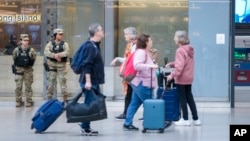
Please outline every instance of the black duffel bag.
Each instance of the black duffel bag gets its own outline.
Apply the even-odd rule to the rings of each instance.
[[[97,93],[93,90],[91,90],[93,94],[94,98],[94,99],[89,105],[82,103],[78,103],[78,99],[79,100],[83,93],[80,93],[76,96],[70,101],[69,102],[66,107],[66,112],[67,122],[69,123],[82,122],[95,121],[105,119],[107,119],[107,113],[105,101],[106,96],[100,93],[96,94]]]

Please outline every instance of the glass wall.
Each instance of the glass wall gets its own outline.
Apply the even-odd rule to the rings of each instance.
[[[65,30],[65,34],[64,38],[69,44],[72,50],[71,51],[71,57],[75,51],[80,45],[83,41],[87,40],[88,36],[88,26],[92,23],[97,22],[104,26],[104,1],[94,0],[64,0],[58,0],[58,10],[57,8],[58,16],[58,20],[57,25]]]
[[[0,0],[0,41],[1,39],[0,46],[0,54],[4,55],[3,54],[4,49],[6,45],[9,41],[11,35],[15,35],[19,40],[19,35],[24,33],[29,34],[30,38],[30,44],[35,48],[37,52],[39,52],[41,48],[40,46],[41,42],[41,36],[40,38],[41,32],[41,0],[34,0],[30,1],[26,0]]]
[[[170,61],[173,61],[176,48],[176,46],[173,40],[173,37],[176,30],[188,30],[188,0],[159,0],[155,1],[151,0],[119,0],[113,7],[118,9],[118,23],[117,21],[118,34],[117,38],[118,44],[118,55],[123,57],[124,50],[126,43],[125,44],[123,29],[129,26],[133,26],[137,29],[139,34],[144,33],[150,34],[153,40],[154,47],[159,50],[159,64],[163,65],[164,61],[163,59],[166,55]]]
[[[173,61],[175,56],[176,46],[173,40],[173,37],[176,30],[188,30],[190,35],[191,43],[195,49],[195,72],[193,88],[194,95],[197,97],[215,98],[224,100],[228,100],[229,74],[229,35],[230,0],[159,0],[155,1],[151,0],[31,0],[12,0],[11,2],[6,0],[0,0],[0,49],[1,55],[11,35],[19,36],[20,33],[29,33],[31,40],[30,45],[35,48],[37,52],[43,54],[42,52],[45,45],[51,38],[53,28],[58,27],[63,28],[65,32],[64,36],[64,40],[68,42],[71,49],[71,57],[76,50],[88,37],[88,26],[95,21],[103,25],[105,32],[105,38],[102,43],[102,51],[105,61],[106,83],[104,87],[105,94],[112,95],[122,95],[122,92],[121,83],[117,70],[109,65],[112,59],[117,56],[123,56],[125,45],[123,29],[129,26],[133,26],[137,29],[139,34],[145,33],[151,35],[154,47],[158,49],[159,57],[159,66],[164,64],[164,57],[168,57],[169,61]],[[0,89],[6,93],[11,91],[13,93],[14,87],[13,75],[9,71],[8,76],[1,72]],[[45,84],[41,83],[43,67],[42,65],[43,59],[41,55],[36,64],[34,81],[35,93],[42,88]],[[7,72],[13,62],[11,57],[1,56],[1,66],[5,65],[7,67],[1,67],[0,71]],[[78,83],[75,74],[69,71],[69,84],[70,92],[75,92],[73,90]],[[9,79],[8,83],[13,83],[11,87],[4,81]]]
[[[93,22],[98,22],[104,25],[104,12],[105,7],[108,9],[113,9],[114,13],[114,32],[110,34],[115,34],[114,39],[115,43],[115,56],[122,56],[124,51],[125,43],[123,35],[123,29],[128,26],[132,26],[136,27],[139,33],[146,33],[150,34],[154,41],[154,47],[159,50],[159,62],[163,65],[163,58],[165,56],[165,51],[168,50],[168,56],[170,60],[173,60],[174,54],[176,47],[173,41],[173,35],[176,30],[181,29],[187,30],[188,24],[188,4],[187,0],[160,0],[156,1],[146,0],[115,0],[111,1],[97,0],[57,0],[57,5],[55,5],[57,9],[57,26],[62,28],[66,31],[65,40],[69,43],[73,50],[70,55],[72,55],[76,47],[78,47],[82,41],[88,37],[87,29],[89,24]],[[31,37],[31,45],[36,48],[37,52],[41,53],[41,26],[48,26],[46,25],[41,25],[41,8],[52,7],[49,3],[42,5],[40,0],[27,1],[27,0],[12,1],[8,3],[4,0],[0,0],[0,9],[1,13],[0,18],[0,38],[2,41],[0,44],[0,48],[2,52],[4,47],[8,43],[8,39],[11,34],[19,35],[21,33],[28,33]],[[29,19],[11,19],[10,14],[12,17],[19,16],[27,16]],[[105,24],[109,24],[108,20]],[[45,16],[51,16],[50,14]],[[109,34],[109,31],[105,32]]]
[[[195,51],[195,68],[193,88],[193,93],[196,97],[200,97],[204,101],[229,101],[229,85],[230,71],[229,66],[230,62],[229,55],[231,45],[230,44],[230,0],[189,0],[189,31],[191,43],[194,47]]]

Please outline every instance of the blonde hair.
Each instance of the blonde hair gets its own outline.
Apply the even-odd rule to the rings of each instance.
[[[188,36],[186,31],[184,31],[178,30],[180,31],[176,31],[175,34],[174,40],[178,43],[182,45],[186,45],[190,43]]]

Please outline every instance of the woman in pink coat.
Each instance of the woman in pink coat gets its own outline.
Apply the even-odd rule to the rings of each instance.
[[[192,86],[194,70],[194,50],[189,44],[190,42],[186,31],[176,31],[174,39],[175,42],[178,47],[176,51],[175,57],[175,61],[170,63],[165,66],[168,67],[174,67],[174,68],[173,72],[169,75],[168,74],[167,80],[169,81],[173,79],[175,80],[176,85],[179,96],[182,112],[182,118],[178,121],[174,123],[177,125],[181,125],[188,126],[192,124],[195,125],[201,125],[201,122],[198,117],[197,112],[196,105],[193,97],[191,88]],[[193,122],[189,122],[188,117],[188,109],[187,104],[188,104],[192,113]]]

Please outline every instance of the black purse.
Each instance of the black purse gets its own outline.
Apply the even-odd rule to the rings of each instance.
[[[93,90],[91,90],[93,94],[94,98],[94,99],[89,105],[82,103],[78,103],[78,101],[82,95],[84,93],[80,93],[76,96],[70,101],[69,102],[66,107],[66,113],[67,121],[68,123],[83,122],[95,121],[100,120],[107,119],[107,113],[105,100],[106,96],[100,93],[96,94],[97,93]]]

